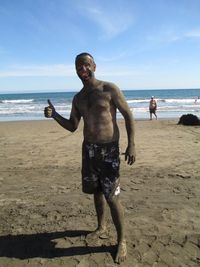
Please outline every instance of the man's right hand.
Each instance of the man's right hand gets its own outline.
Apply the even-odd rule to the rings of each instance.
[[[54,118],[54,117],[56,113],[55,109],[53,105],[50,100],[47,100],[49,106],[45,107],[44,110],[44,116],[48,118]]]

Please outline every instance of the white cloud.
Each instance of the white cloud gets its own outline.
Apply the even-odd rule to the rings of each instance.
[[[116,5],[109,6],[109,2],[105,7],[105,1],[101,6],[96,3],[92,2],[94,1],[89,1],[87,6],[87,3],[84,3],[84,5],[79,5],[79,9],[82,15],[85,16],[97,24],[103,32],[103,36],[100,37],[103,38],[110,39],[127,30],[131,25],[133,22],[133,12],[124,5],[123,2],[116,1]]]
[[[11,66],[5,70],[1,71],[0,69],[0,77],[24,77],[31,76],[29,77],[38,76],[47,76],[51,77],[60,76],[74,76],[75,74],[75,70],[74,65],[56,64],[54,65],[29,65],[23,66],[19,65]]]
[[[7,77],[76,77],[76,73],[74,65],[57,64],[55,65],[31,65],[23,66],[19,65],[11,66],[5,70],[0,71],[0,78]],[[132,68],[129,68],[121,66],[120,67],[112,66],[104,67],[106,66],[98,66],[96,73],[97,76],[102,76],[108,77],[112,76],[114,77],[118,76],[122,77],[131,76],[139,76],[141,75],[141,71],[136,70]]]
[[[179,33],[177,33],[173,31],[159,31],[161,32],[157,32],[156,35],[149,35],[147,36],[147,40],[156,44],[168,43],[172,43],[177,41],[181,38],[180,37]]]
[[[160,32],[155,35],[148,35],[146,40],[154,44],[175,43],[173,42],[181,41],[187,38],[200,38],[200,29],[196,29],[198,30],[192,30],[187,32],[185,31],[180,32],[170,31],[166,31]]]
[[[185,36],[188,37],[195,37],[199,38],[200,36],[200,29],[196,30],[194,30],[186,33]]]

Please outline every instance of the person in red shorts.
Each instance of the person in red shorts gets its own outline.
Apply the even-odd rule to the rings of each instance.
[[[153,113],[156,118],[157,121],[157,116],[156,112],[157,108],[157,103],[153,96],[152,96],[149,103],[149,108],[150,116],[150,120],[152,120],[152,115]]]

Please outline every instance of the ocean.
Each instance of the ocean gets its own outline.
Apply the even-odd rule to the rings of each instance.
[[[157,101],[158,108],[157,113],[158,118],[167,119],[175,118],[177,119],[184,114],[193,114],[200,117],[200,89],[171,89],[169,90],[163,89],[161,90],[125,90],[123,92],[133,114],[135,119],[149,119],[149,110],[148,108],[150,97],[154,96]],[[9,94],[0,94],[0,121],[8,121],[31,120],[45,120],[43,113],[44,107],[47,106],[47,99],[50,99],[59,113],[63,116],[67,118],[69,117],[73,96],[78,92],[52,92],[50,93],[31,93]],[[121,118],[121,114],[118,112],[116,117]]]

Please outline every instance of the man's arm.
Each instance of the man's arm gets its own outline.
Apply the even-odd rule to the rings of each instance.
[[[125,120],[126,129],[127,133],[128,144],[125,153],[125,160],[126,160],[128,164],[132,165],[135,161],[136,160],[135,143],[134,141],[135,129],[133,116],[131,111],[123,94],[117,86],[113,85],[112,86],[112,99],[117,108],[123,116]]]
[[[49,106],[45,107],[44,112],[45,117],[49,118],[53,118],[55,120],[64,128],[69,131],[74,132],[77,128],[79,124],[81,117],[75,104],[75,98],[74,98],[72,103],[72,107],[69,120],[61,116],[60,114],[56,112],[55,108],[49,99],[48,102]]]
[[[155,99],[155,108],[157,111],[157,101]]]

